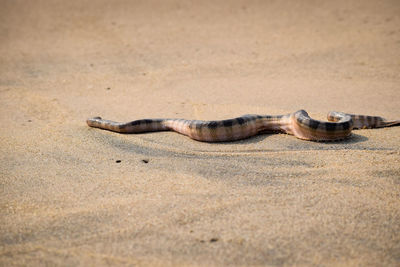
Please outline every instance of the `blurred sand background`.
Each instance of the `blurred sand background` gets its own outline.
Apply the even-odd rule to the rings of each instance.
[[[316,119],[324,119],[329,110],[381,116],[400,120],[400,1],[327,1],[22,1],[0,0],[0,266],[35,265],[99,266],[103,265],[178,266],[262,265],[273,266],[295,265],[344,266],[400,266],[400,127],[355,131],[350,139],[336,143],[319,143],[303,141],[287,135],[263,135],[232,143],[201,143],[172,132],[131,135],[123,135],[86,127],[85,118],[96,116],[119,121],[127,121],[143,118],[174,117],[196,119],[224,119],[250,113],[267,114],[283,114],[305,108]]]

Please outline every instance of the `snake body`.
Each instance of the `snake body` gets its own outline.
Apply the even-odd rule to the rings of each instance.
[[[240,117],[225,120],[211,121],[176,119],[143,119],[124,123],[105,120],[100,117],[89,118],[86,123],[91,127],[94,127],[120,133],[139,133],[159,131],[174,131],[187,136],[195,140],[207,142],[216,142],[231,141],[243,139],[262,133],[269,132],[277,132],[289,134],[304,140],[319,141],[330,141],[341,140],[349,136],[353,129],[373,128],[377,128],[400,125],[400,120],[394,121],[387,121],[379,116],[356,115],[333,111],[328,113],[328,122],[317,120],[310,118],[307,112],[302,109],[296,112],[284,115],[244,115]]]

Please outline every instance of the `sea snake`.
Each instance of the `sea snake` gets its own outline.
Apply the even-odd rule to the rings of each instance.
[[[307,112],[302,109],[296,112],[284,115],[245,115],[232,119],[213,121],[190,120],[180,119],[142,119],[124,123],[105,120],[100,117],[88,118],[87,123],[90,127],[94,127],[120,133],[139,133],[159,131],[174,131],[190,137],[195,140],[207,142],[218,142],[239,140],[253,136],[260,133],[271,132],[277,132],[289,134],[304,140],[319,141],[330,141],[341,140],[349,136],[353,129],[373,128],[377,128],[400,125],[400,120],[392,121],[387,121],[380,117],[376,116],[356,115],[332,111],[327,114],[328,123],[310,118]]]

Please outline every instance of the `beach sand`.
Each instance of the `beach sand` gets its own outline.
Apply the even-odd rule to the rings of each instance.
[[[400,5],[397,1],[132,1],[30,1],[1,0],[0,9],[0,266],[92,266],[115,265],[164,266],[291,266],[399,266],[400,259],[400,127],[354,131],[348,140],[330,143],[307,142],[285,134],[265,134],[241,141],[224,143],[202,143],[173,132],[124,135],[87,127],[86,118],[97,116],[118,121],[164,117],[211,120],[231,118],[245,114],[284,114],[305,108],[312,117],[323,120],[330,110],[382,116],[388,119],[400,119]]]

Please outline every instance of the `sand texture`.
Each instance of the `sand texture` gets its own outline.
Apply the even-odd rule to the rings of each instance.
[[[102,266],[106,265],[149,266],[400,266],[400,127],[354,131],[350,139],[333,143],[307,142],[285,134],[264,134],[242,141],[223,143],[201,143],[172,132],[124,135],[87,127],[86,118],[96,116],[119,121],[147,118],[227,119],[245,114],[284,114],[305,108],[313,118],[324,119],[329,110],[381,116],[390,119],[400,119],[400,2],[351,0],[329,1],[128,1],[122,0],[26,1],[0,0],[0,266]]]

